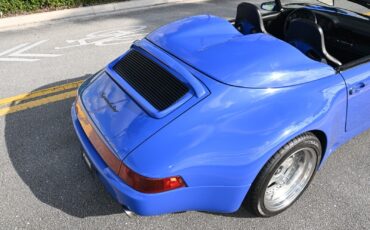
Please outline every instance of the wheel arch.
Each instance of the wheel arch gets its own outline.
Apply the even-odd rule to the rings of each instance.
[[[300,136],[305,134],[310,133],[317,137],[320,142],[322,151],[322,153],[320,161],[318,168],[319,168],[323,161],[325,153],[326,153],[327,149],[328,142],[327,135],[324,131],[317,129],[311,129],[313,130],[308,130],[298,133],[291,137],[286,141],[281,146],[274,154],[269,157],[257,174],[252,183],[251,186],[248,191],[247,191],[241,204],[248,202],[249,199],[251,195],[252,189],[257,179],[263,168],[270,159],[273,158],[276,153],[290,142]]]
[[[307,131],[313,133],[319,140],[321,144],[322,152],[321,160],[320,164],[320,166],[323,161],[325,153],[326,155],[328,141],[327,136],[325,132],[321,130],[310,130],[312,131]]]

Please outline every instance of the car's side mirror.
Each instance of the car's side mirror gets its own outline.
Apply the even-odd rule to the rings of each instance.
[[[261,4],[261,9],[268,11],[274,11],[276,7],[276,5],[275,1],[271,1],[269,2],[265,2]]]

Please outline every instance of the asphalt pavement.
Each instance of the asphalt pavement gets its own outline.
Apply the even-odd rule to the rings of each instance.
[[[1,99],[20,95],[30,101],[28,108],[22,107],[12,113],[4,112],[0,119],[0,229],[187,229],[369,229],[370,223],[370,131],[363,133],[336,151],[328,160],[304,195],[286,212],[271,218],[256,218],[242,207],[238,212],[231,214],[221,214],[194,211],[150,217],[136,217],[130,218],[124,214],[122,209],[104,190],[98,179],[89,173],[81,157],[79,143],[74,133],[70,117],[70,107],[74,98],[69,96],[60,99],[56,90],[84,79],[94,73],[129,48],[132,41],[142,38],[145,34],[162,25],[182,17],[196,14],[209,13],[229,18],[234,17],[238,1],[217,1],[198,3],[175,4],[134,11],[52,22],[36,26],[0,32],[0,115],[1,113]],[[48,93],[48,100],[38,105],[30,96],[30,92]]]

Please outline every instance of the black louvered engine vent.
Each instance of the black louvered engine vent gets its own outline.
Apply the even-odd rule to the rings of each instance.
[[[189,90],[187,86],[166,70],[153,61],[137,51],[132,50],[113,67],[113,70],[117,73],[127,82],[156,109],[160,111],[164,110],[169,107],[185,95]]]

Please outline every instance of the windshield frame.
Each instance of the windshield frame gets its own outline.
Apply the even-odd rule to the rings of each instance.
[[[302,7],[309,6],[320,6],[329,8],[342,10],[354,13],[365,18],[370,19],[370,14],[358,12],[352,9],[349,9],[341,7],[335,5],[335,0],[334,1],[334,5],[328,5],[322,2],[320,2],[316,0],[307,0],[307,2],[305,2],[301,0],[296,0],[299,2],[290,1],[286,1],[286,4],[283,4],[285,0],[274,0],[274,1],[276,5],[276,10],[280,11],[290,7],[287,6],[292,6],[297,5],[297,6],[301,5]],[[370,13],[370,8],[361,4],[361,0],[347,0],[352,4],[356,4],[357,6],[365,8],[369,10],[369,12],[367,13]]]

